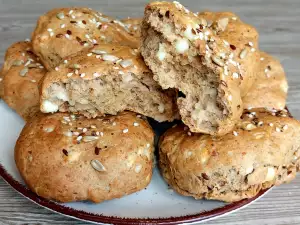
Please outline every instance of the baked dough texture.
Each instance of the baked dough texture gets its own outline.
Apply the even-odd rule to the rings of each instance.
[[[56,70],[49,71],[45,77],[42,87],[41,106],[41,111],[45,113],[52,113],[57,111],[66,112],[80,113],[90,118],[105,114],[116,114],[121,111],[127,110],[139,113],[153,118],[158,121],[171,121],[178,117],[177,106],[175,102],[175,92],[171,90],[163,91],[159,85],[153,80],[151,71],[145,65],[138,51],[130,49],[129,47],[110,44],[99,44],[91,49],[85,50],[75,55],[65,58],[64,63],[60,64]]]
[[[142,29],[142,36],[141,53],[146,63],[154,74],[154,78],[164,89],[174,88],[180,91],[181,95],[177,100],[178,107],[183,121],[189,127],[192,132],[198,132],[216,135],[223,135],[231,131],[235,124],[242,114],[243,107],[242,99],[247,93],[255,80],[258,60],[258,34],[255,28],[242,22],[235,14],[228,12],[213,13],[209,12],[194,14],[177,2],[153,2],[146,6]]]
[[[125,24],[118,20],[87,8],[79,8],[73,7],[71,8],[60,8],[54,9],[41,16],[38,21],[34,33],[33,31],[32,39],[34,52],[38,55],[48,70],[55,67],[60,63],[62,59],[70,55],[78,52],[86,48],[90,48],[94,45],[100,43],[115,43],[128,46],[132,48],[139,48],[139,38],[132,35],[130,29]]]
[[[241,121],[237,124],[232,132],[220,137],[191,133],[186,126],[180,125],[170,129],[161,138],[159,148],[160,166],[162,174],[166,181],[179,193],[186,196],[192,196],[197,199],[204,198],[232,202],[256,196],[261,190],[290,181],[294,178],[300,165],[299,161],[300,153],[300,122],[294,119],[289,117],[286,110],[281,111],[260,109],[253,109],[244,112]]]
[[[0,94],[2,99],[6,102],[8,106],[16,111],[24,120],[28,120],[34,115],[39,112],[39,88],[41,79],[45,76],[46,71],[41,63],[37,58],[32,51],[31,42],[17,42],[8,48],[6,53],[3,67],[1,73]]]
[[[286,101],[288,89],[288,85],[285,73],[282,66],[279,61],[270,55],[264,52],[260,52],[260,61],[259,66],[257,72],[257,76],[253,85],[247,94],[243,99],[243,105],[245,109],[250,108],[256,108],[263,107],[279,109],[284,109],[286,105]]]
[[[43,115],[33,118],[26,124],[16,144],[15,151],[15,159],[18,170],[29,188],[39,196],[61,202],[88,200],[99,203],[103,201],[121,197],[141,190],[147,186],[151,180],[154,148],[154,134],[151,127],[142,117],[130,112],[124,112],[117,115],[93,119],[62,113]]]

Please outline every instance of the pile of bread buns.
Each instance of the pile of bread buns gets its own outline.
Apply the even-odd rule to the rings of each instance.
[[[147,121],[148,116],[159,122],[168,121],[176,124],[161,136],[158,145],[159,167],[162,175],[170,186],[180,194],[200,199],[204,198],[231,202],[253,197],[262,190],[292,180],[300,167],[300,123],[292,117],[285,108],[288,87],[284,71],[278,60],[259,50],[257,30],[240,20],[235,14],[227,12],[207,12],[193,13],[179,3],[175,2],[154,2],[147,5],[142,19],[132,19],[118,20],[87,8],[61,8],[52,10],[39,18],[31,40],[13,44],[7,51],[1,74],[0,97],[27,122],[16,144],[15,151],[16,164],[24,180],[31,190],[40,196],[61,202],[88,200],[95,202],[118,198],[143,189],[151,182],[155,147],[153,130]]]

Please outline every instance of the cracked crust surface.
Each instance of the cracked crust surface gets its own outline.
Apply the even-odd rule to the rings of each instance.
[[[121,111],[127,110],[136,112],[153,118],[158,121],[173,121],[177,116],[177,107],[174,101],[174,92],[170,90],[163,91],[157,83],[153,80],[151,71],[145,65],[138,51],[133,50],[128,47],[109,44],[100,44],[91,49],[83,51],[75,55],[65,58],[64,62],[57,67],[57,70],[53,70],[47,73],[42,86],[41,107],[41,111],[46,113],[59,111],[66,112],[80,113],[88,117],[93,117],[105,114],[115,114]]]
[[[257,49],[258,33],[254,28],[242,22],[236,15],[226,12],[217,13],[205,12],[197,15],[191,12],[178,3],[154,2],[146,6],[145,15],[142,26],[142,41],[141,52],[146,63],[154,74],[154,78],[164,88],[176,88],[184,95],[177,100],[178,106],[183,122],[194,132],[198,132],[221,135],[230,131],[241,115],[243,110],[242,99],[251,87],[256,76],[256,66],[259,59]]]
[[[116,43],[134,48],[139,48],[139,38],[136,37],[125,24],[120,21],[102,14],[93,10],[86,8],[74,8],[62,8],[54,9],[41,16],[38,21],[36,28],[32,36],[33,49],[40,58],[48,70],[55,67],[60,63],[62,59],[72,54],[79,52],[85,48],[89,48],[98,43]]]
[[[200,199],[204,198],[232,202],[247,198],[254,197],[260,190],[264,189],[287,182],[294,178],[299,167],[300,147],[300,122],[292,118],[289,118],[286,111],[282,111],[259,109],[254,109],[249,111],[245,111],[240,122],[236,126],[233,132],[227,134],[221,137],[216,137],[203,134],[190,133],[187,127],[182,125],[169,129],[161,138],[159,147],[160,165],[162,174],[167,182],[180,194]]]
[[[88,119],[82,116],[77,116],[61,113],[41,115],[30,120],[24,127],[15,147],[15,159],[17,167],[29,188],[38,195],[48,199],[64,202],[87,200],[98,202],[121,197],[141,190],[149,184],[152,174],[152,166],[154,147],[154,134],[149,124],[142,118],[131,112],[124,112],[114,116],[110,116],[94,119]]]
[[[45,75],[46,71],[39,60],[37,58],[32,51],[32,47],[30,42],[17,42],[8,48],[6,53],[5,58],[4,64],[1,73],[1,77],[0,90],[1,98],[6,102],[8,106],[16,111],[24,120],[28,120],[34,115],[39,112],[39,92],[40,82]]]

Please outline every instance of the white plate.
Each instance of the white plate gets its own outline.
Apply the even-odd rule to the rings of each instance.
[[[81,202],[62,204],[44,199],[38,196],[26,188],[22,179],[19,174],[14,161],[14,149],[15,143],[24,125],[23,120],[2,101],[0,103],[0,144],[0,174],[6,182],[24,196],[39,205],[51,210],[67,216],[86,221],[97,223],[137,224],[142,223],[176,224],[181,223],[192,223],[209,220],[232,212],[251,203],[263,195],[267,191],[264,191],[254,198],[240,201],[232,204],[227,204],[217,201],[195,200],[190,197],[183,197],[170,190],[159,173],[159,169],[155,168],[152,181],[148,187],[141,191],[122,198],[104,202],[100,204],[96,204],[89,202]],[[166,124],[154,127],[157,130],[161,130],[166,127]]]

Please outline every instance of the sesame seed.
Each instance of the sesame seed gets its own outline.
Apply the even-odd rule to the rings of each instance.
[[[232,20],[237,20],[237,17],[232,17]]]
[[[119,71],[118,74],[122,75],[126,74],[122,71]]]
[[[269,123],[269,126],[273,127],[273,123]]]
[[[36,83],[36,80],[31,80],[31,82]]]
[[[236,136],[238,136],[238,133],[235,131],[233,131],[233,135]]]
[[[265,59],[262,57],[259,59],[262,61]]]
[[[249,44],[248,42],[249,46],[253,47],[254,46],[253,42],[249,42]]]
[[[118,70],[119,68],[120,67],[115,67],[117,66],[113,67],[113,69]]]
[[[235,72],[232,74],[233,78],[238,79],[239,78],[239,74]]]
[[[99,133],[97,130],[96,135],[99,136],[100,132]]]
[[[229,43],[227,41],[223,40],[223,41],[225,45],[225,46],[229,46]]]
[[[187,132],[188,136],[191,136],[193,134],[191,132]]]
[[[247,55],[248,51],[245,47],[245,49],[243,49],[240,53],[239,57],[242,59],[244,59]]]
[[[128,133],[129,130],[128,129],[124,129],[123,132],[124,133]]]
[[[73,12],[73,10],[70,10],[69,13],[70,16]]]
[[[116,126],[116,122],[113,122],[112,125],[115,126]]]
[[[79,73],[79,72],[76,68],[75,73],[77,76]]]
[[[53,30],[50,28],[47,29],[48,32],[52,32]]]
[[[229,95],[228,98],[229,101],[232,101],[232,95]]]
[[[251,52],[255,52],[257,50],[255,48],[251,48]]]
[[[85,77],[86,74],[85,73],[81,73],[80,76],[81,78]]]
[[[79,141],[84,137],[80,136],[79,136],[75,139],[78,141]]]
[[[277,127],[276,126],[276,130],[275,128],[276,132],[281,132],[281,129]]]
[[[96,72],[94,74],[93,72],[93,77],[96,77],[94,78],[99,77],[100,77],[100,74]]]
[[[79,134],[79,132],[73,132],[74,137],[75,136],[78,136]]]
[[[68,72],[67,77],[71,77],[73,74],[74,73],[69,73]]]
[[[56,69],[54,70],[59,71],[59,68],[57,67],[54,68]]]
[[[66,25],[65,24],[61,24],[60,26],[61,28],[65,28]]]
[[[69,34],[65,34],[65,37],[68,39],[70,39],[70,35]]]
[[[83,128],[82,132],[85,133],[87,132],[87,128]]]
[[[54,34],[53,32],[50,32],[50,35],[51,37],[55,35]]]
[[[141,115],[137,115],[138,118],[141,118]]]
[[[87,55],[88,57],[92,56],[92,53],[88,53]]]
[[[67,64],[68,62],[68,60],[64,60],[64,64]]]
[[[103,138],[104,134],[103,132],[102,132],[100,132],[100,136],[102,136]]]
[[[132,124],[137,127],[138,125],[139,127],[139,123],[135,122]]]
[[[149,148],[150,146],[149,142],[148,144],[147,142],[146,147]]]
[[[288,125],[284,125],[283,128],[283,130],[287,130],[288,129]]]

